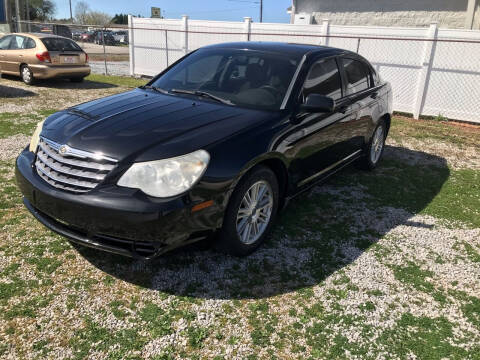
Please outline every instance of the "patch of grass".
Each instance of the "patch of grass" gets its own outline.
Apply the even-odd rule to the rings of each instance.
[[[10,320],[17,317],[25,317],[34,318],[37,314],[37,310],[46,307],[50,302],[53,298],[53,295],[45,296],[37,295],[37,296],[18,304],[4,312],[4,319]]]
[[[253,344],[259,346],[266,346],[270,344],[270,338],[274,332],[276,327],[278,323],[278,317],[274,314],[269,311],[269,306],[268,302],[264,301],[257,301],[257,302],[249,304],[248,308],[250,312],[248,319],[249,324],[252,328],[250,335]]]
[[[459,221],[475,227],[480,227],[480,171],[471,169],[452,170],[447,167],[410,165],[402,161],[390,159],[384,159],[381,168],[374,172],[361,172],[350,168],[330,180],[335,185],[347,185],[355,183],[365,187],[365,193],[370,197],[365,200],[367,205],[373,208],[381,206],[387,206],[404,209],[415,214],[420,213],[451,221]]]
[[[474,325],[479,328],[480,328],[480,299],[476,297],[469,297],[468,302],[463,305],[462,306],[462,311],[466,318]]]
[[[56,269],[62,265],[62,261],[55,258],[45,257],[34,257],[27,259],[28,263],[36,266],[37,272],[42,273],[48,274],[49,275],[53,273]]]
[[[423,317],[416,317],[410,313],[402,314],[402,316],[393,329],[385,331],[379,338],[377,342],[396,355],[400,358],[408,358],[411,352],[419,359],[427,359],[438,360],[447,358],[452,359],[463,359],[466,355],[466,351],[460,347],[454,345],[452,340],[453,334],[453,325],[444,317],[433,318]]]
[[[144,85],[150,80],[144,79],[138,79],[131,77],[113,76],[109,76],[97,74],[91,74],[85,78],[86,81],[90,81],[103,83],[118,86],[130,88],[133,88]]]
[[[467,254],[471,261],[476,263],[479,262],[480,262],[480,253],[470,244],[466,242],[463,242],[464,247]]]
[[[467,146],[480,147],[480,131],[477,129],[466,128],[455,124],[447,124],[433,120],[420,120],[409,119],[402,117],[395,116],[392,121],[389,135],[397,141],[400,142],[404,139],[413,138],[420,140],[432,140],[442,142],[447,142],[461,146],[465,145]]]
[[[90,319],[91,318],[85,318],[85,327],[75,332],[69,343],[73,351],[74,359],[81,359],[88,358],[91,351],[111,352],[108,357],[114,359],[122,359],[131,358],[133,352],[141,350],[148,340],[135,329],[125,329],[115,332],[101,326]],[[112,348],[115,350],[111,351]]]
[[[433,276],[433,272],[426,270],[422,270],[420,266],[410,261],[408,261],[406,266],[393,265],[392,268],[396,279],[401,282],[412,286],[417,290],[431,293],[434,289],[434,285],[425,279]]]
[[[153,337],[160,337],[171,333],[172,329],[171,325],[173,320],[170,314],[157,305],[151,302],[147,302],[145,306],[140,310],[139,314],[141,319],[147,324],[147,328]]]
[[[38,281],[34,280],[30,280],[26,281],[15,277],[8,283],[0,282],[0,302],[5,301],[15,296],[20,296],[26,294],[28,290],[38,287]]]
[[[187,330],[188,342],[191,347],[197,349],[202,347],[204,341],[209,335],[209,331],[207,328],[203,327],[189,327]]]
[[[109,306],[112,313],[117,319],[123,319],[129,314],[124,310],[122,310],[122,307],[125,307],[125,305],[124,301],[123,301],[116,300],[109,303]]]

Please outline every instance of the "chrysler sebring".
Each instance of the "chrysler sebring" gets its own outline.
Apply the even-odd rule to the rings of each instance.
[[[389,83],[384,81],[366,59],[350,51],[320,46],[279,43],[239,42],[204,47],[185,56],[140,88],[75,106],[51,115],[38,125],[29,145],[22,152],[16,160],[16,178],[27,208],[44,225],[74,242],[97,249],[140,258],[150,258],[182,245],[196,241],[215,233],[215,248],[236,255],[247,255],[256,249],[270,232],[278,211],[293,197],[352,162],[367,170],[375,168],[382,155],[391,120],[392,92]]]

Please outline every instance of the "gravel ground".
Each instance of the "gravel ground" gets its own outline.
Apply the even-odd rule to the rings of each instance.
[[[272,236],[260,250],[246,258],[235,258],[215,253],[203,244],[175,251],[151,262],[137,261],[74,246],[41,226],[24,208],[14,182],[13,159],[29,140],[23,124],[33,124],[50,112],[83,101],[125,90],[121,87],[105,87],[86,83],[75,89],[68,83],[30,88],[11,80],[0,80],[0,97],[4,87],[33,92],[33,96],[5,99],[0,105],[0,121],[18,126],[0,131],[0,176],[2,180],[0,210],[0,359],[116,359],[137,358],[160,359],[302,359],[306,358],[395,359],[477,359],[480,352],[480,178],[479,166],[480,150],[473,142],[454,144],[445,139],[433,141],[426,133],[423,140],[400,136],[401,128],[394,125],[382,165],[374,173],[366,173],[351,167],[291,203],[281,215]],[[480,130],[475,128],[465,138],[479,137]],[[459,134],[464,130],[453,127],[448,131]],[[398,125],[412,126],[398,118]]]
[[[116,61],[114,62],[107,62],[107,71],[109,75],[124,76],[128,76],[130,72],[129,65],[129,61]],[[105,74],[105,65],[103,61],[91,61],[89,62],[91,69],[92,73]]]

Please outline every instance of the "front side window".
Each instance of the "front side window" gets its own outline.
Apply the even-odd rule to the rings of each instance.
[[[5,50],[9,49],[10,42],[12,38],[12,36],[10,35],[8,36],[6,36],[0,39],[0,50]]]
[[[343,58],[342,61],[346,76],[347,80],[347,95],[355,93],[369,88],[369,79],[370,75],[369,70],[363,62],[347,58]]]
[[[328,96],[336,100],[342,98],[342,85],[338,67],[335,59],[326,59],[328,60],[323,60],[316,63],[311,68],[303,87],[303,95],[305,99],[310,94],[318,94]]]
[[[298,56],[281,55],[259,51],[228,49],[202,49],[192,54],[164,74],[150,85],[169,91],[174,95],[181,96],[187,96],[174,90],[204,92],[226,100],[230,103],[237,106],[258,108],[268,110],[279,110],[293,76],[300,61]]]

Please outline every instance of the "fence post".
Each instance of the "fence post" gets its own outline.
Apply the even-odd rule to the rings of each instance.
[[[105,71],[105,75],[108,75],[107,62],[106,48],[105,41],[104,33],[106,29],[106,27],[105,27],[101,30],[102,32],[102,37],[101,37],[103,45],[104,61]]]
[[[182,47],[184,54],[188,54],[188,15],[182,15],[182,29],[183,33],[182,40],[183,42]]]
[[[418,78],[417,83],[417,87],[415,99],[415,103],[413,111],[413,115],[415,119],[419,118],[422,112],[428,88],[428,84],[430,76],[433,61],[434,57],[434,52],[436,45],[436,41],[428,41],[430,40],[434,40],[437,38],[438,30],[438,23],[433,22],[428,29],[426,36],[427,41],[424,42],[424,46],[423,50],[421,68]]]
[[[129,47],[129,66],[130,76],[134,76],[135,67],[134,48],[134,36],[133,19],[132,15],[128,15],[128,27]]]
[[[169,64],[169,56],[168,51],[169,53],[168,42],[168,31],[169,30],[165,29],[165,47],[166,61],[166,65],[168,68]]]
[[[330,33],[329,19],[323,19],[322,24],[321,35],[323,36],[320,38],[320,42],[319,45],[323,45],[328,46],[329,42],[329,31]]]
[[[246,35],[246,41],[250,41],[251,25],[252,18],[250,17],[244,17],[244,31]]]

